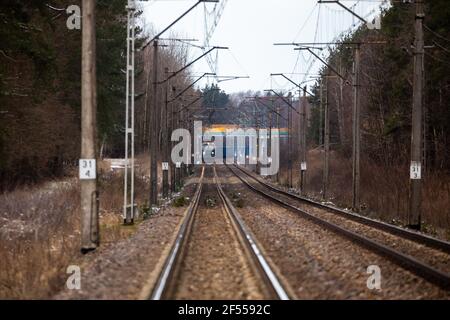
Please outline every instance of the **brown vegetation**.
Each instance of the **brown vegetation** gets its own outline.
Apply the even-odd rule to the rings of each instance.
[[[406,225],[409,209],[408,205],[409,187],[409,168],[405,166],[398,166],[386,167],[364,158],[361,165],[361,187],[362,213],[369,216],[379,218],[389,222],[402,225]],[[450,215],[448,209],[450,205],[450,177],[443,172],[436,171],[427,173],[424,183],[423,194],[423,213],[424,227],[426,231],[444,238],[450,239]],[[332,152],[330,159],[330,177],[327,200],[341,207],[350,208],[352,201],[352,171],[351,160],[342,156],[337,152]],[[309,196],[322,200],[323,152],[316,150],[308,152],[308,166],[306,190]]]
[[[15,299],[24,299],[49,298],[64,287],[67,277],[66,270],[69,265],[79,265],[83,261],[82,256],[79,252],[80,232],[79,184],[75,178],[40,184],[31,188],[27,188],[0,195],[0,278],[0,298]],[[104,172],[100,178],[100,217],[101,239],[102,244],[112,243],[129,236],[135,228],[122,227],[123,175],[109,172]],[[144,181],[145,175],[138,173],[136,180],[136,195],[139,203],[143,203],[147,193],[146,183]]]

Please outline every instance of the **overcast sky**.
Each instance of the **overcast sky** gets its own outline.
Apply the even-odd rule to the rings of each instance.
[[[317,72],[319,61],[309,68],[313,58],[308,54],[296,51],[290,46],[273,46],[279,42],[327,42],[354,25],[358,20],[335,4],[317,4],[317,0],[228,0],[218,26],[210,42],[213,46],[227,46],[230,50],[220,50],[218,57],[218,74],[225,76],[247,76],[251,78],[219,83],[220,87],[230,93],[239,91],[273,89],[293,90],[293,86],[283,79],[278,77],[271,78],[270,73],[295,73],[288,76],[297,82],[308,79],[308,76],[299,73]],[[143,4],[145,22],[152,25],[159,32],[194,4],[197,0],[154,0]],[[200,5],[170,30],[185,38],[199,39],[196,44],[202,45],[205,37],[205,7],[211,12],[216,4],[211,3]],[[382,1],[374,0],[349,1],[345,0],[341,2],[350,7],[360,15],[366,18],[373,16]],[[204,59],[191,69],[194,75],[211,71]],[[203,54],[200,49],[192,48],[191,59]],[[216,58],[214,52],[211,57]]]

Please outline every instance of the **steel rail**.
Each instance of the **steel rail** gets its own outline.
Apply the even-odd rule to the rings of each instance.
[[[198,207],[200,198],[202,191],[205,168],[203,166],[198,186],[192,202],[187,210],[186,216],[178,233],[169,255],[165,263],[150,297],[148,298],[151,300],[160,300],[166,297],[167,292],[169,288],[170,282],[175,272],[176,267],[182,255],[183,249],[186,244],[191,230],[193,218]]]
[[[237,211],[223,190],[218,179],[216,171],[214,166],[214,179],[217,189],[218,194],[223,204],[224,208],[231,220],[233,226],[238,234],[238,241],[244,248],[248,254],[250,261],[255,268],[269,294],[277,299],[284,300],[290,300],[289,295],[286,291],[268,262],[264,257],[262,252]],[[152,300],[158,300],[170,298],[170,296],[173,292],[177,275],[179,271],[180,263],[186,249],[192,229],[194,218],[198,208],[203,188],[203,183],[205,172],[205,167],[203,167],[202,172],[197,189],[192,202],[187,210],[186,216],[178,233],[175,241],[160,273],[158,279],[149,299]]]
[[[450,290],[450,275],[434,268],[408,255],[402,253],[385,245],[356,233],[343,228],[333,223],[327,221],[311,214],[284,201],[254,186],[235,171],[229,166],[227,166],[234,175],[250,189],[268,199],[292,211],[300,214],[300,215],[316,224],[324,227],[339,235],[343,235],[350,240],[359,244],[385,257],[422,278],[445,290]]]
[[[253,261],[259,271],[260,276],[264,281],[266,288],[268,288],[277,299],[282,300],[290,300],[289,295],[266,259],[263,254],[256,241],[238,212],[234,207],[229,199],[223,190],[218,178],[215,166],[214,167],[214,178],[218,193],[230,218],[232,219],[237,230],[241,234],[242,243],[250,254]]]
[[[406,229],[370,218],[362,216],[353,212],[344,210],[309,199],[277,188],[263,181],[258,177],[239,166],[234,166],[245,174],[265,187],[275,192],[299,201],[304,202],[313,206],[331,211],[334,213],[359,223],[373,227],[416,242],[442,251],[450,254],[450,242],[445,241],[411,230]]]

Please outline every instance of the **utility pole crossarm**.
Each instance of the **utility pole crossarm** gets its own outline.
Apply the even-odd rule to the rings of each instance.
[[[274,113],[282,118],[287,121],[288,120],[284,117],[278,112],[274,109],[263,102],[261,101],[261,97],[254,96],[256,97],[249,97],[249,99],[254,99],[258,101],[258,103],[262,104],[264,106]]]
[[[144,49],[154,41],[158,39],[159,39],[159,37],[167,31],[177,23],[183,18],[200,4],[203,3],[208,2],[217,3],[220,1],[218,0],[200,0],[190,8],[180,16],[177,19],[155,36],[142,47],[141,50],[143,50]]]
[[[162,84],[166,82],[176,76],[180,73],[188,68],[210,53],[214,50],[219,49],[229,49],[226,47],[214,47],[209,50],[191,62],[179,70],[173,73],[166,79],[158,84]]]
[[[187,109],[191,106],[197,102],[202,98],[205,96],[201,95],[200,96],[190,103],[188,105],[184,106],[178,111],[175,113],[179,113]]]
[[[272,92],[277,96],[282,99],[284,103],[285,103],[293,110],[299,115],[299,113],[291,103],[282,96],[275,91],[276,90],[271,89],[269,90],[263,90],[267,92]]]
[[[202,79],[207,76],[216,75],[215,73],[204,73],[203,75],[196,80],[180,93],[175,97],[168,102],[170,103],[175,101],[185,93],[197,83]]]
[[[272,45],[277,46],[298,46],[296,47],[305,46],[309,46],[320,45],[322,46],[327,45],[325,46],[332,45],[357,45],[362,43],[360,42],[347,42],[349,41],[342,42],[336,41],[338,42],[304,42],[298,43],[294,42],[288,43],[275,43]]]
[[[298,88],[303,91],[303,90],[310,95],[312,96],[315,94],[313,94],[308,91],[307,90],[305,86],[305,88],[303,87],[299,84],[295,83],[292,79],[288,78],[285,74],[281,73],[274,73],[276,74],[271,74],[271,76],[281,76],[294,85]]]
[[[339,1],[335,0],[319,0],[318,2],[319,4],[334,3],[338,4],[341,7],[345,10],[353,15],[364,23],[367,23],[367,21],[363,18],[354,12],[349,8],[344,5]]]
[[[216,81],[219,83],[223,82],[236,80],[241,79],[248,79],[251,77],[247,76],[235,76],[231,77],[221,77],[225,79],[221,80]]]
[[[339,77],[345,81],[346,81],[347,84],[349,84],[349,81],[342,75],[330,65],[318,55],[314,52],[312,51],[310,47],[300,47],[302,48],[297,48],[293,50],[306,50],[309,52],[319,60],[326,66],[334,73]]]
[[[255,119],[255,114],[258,114],[255,112],[253,112],[253,115],[249,115],[249,112],[244,110],[238,109],[236,109],[239,113],[245,116],[247,121],[251,122],[254,121],[257,126],[261,126],[264,124],[259,119]],[[250,107],[253,105],[247,104],[243,105],[245,106]],[[255,106],[259,109],[260,109],[258,105],[255,104]]]
[[[271,76],[281,76],[291,83],[297,87],[297,88],[302,89],[300,85],[296,83],[292,80],[286,76],[282,73],[274,73],[276,74],[271,74]]]

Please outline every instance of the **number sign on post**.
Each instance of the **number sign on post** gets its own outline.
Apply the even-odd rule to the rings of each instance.
[[[95,180],[96,178],[96,160],[94,159],[80,159],[79,162],[79,176],[80,180]]]
[[[413,161],[412,163],[411,161],[410,175],[412,180],[421,180],[422,177],[421,176],[422,171],[421,168],[421,164],[422,163]]]

